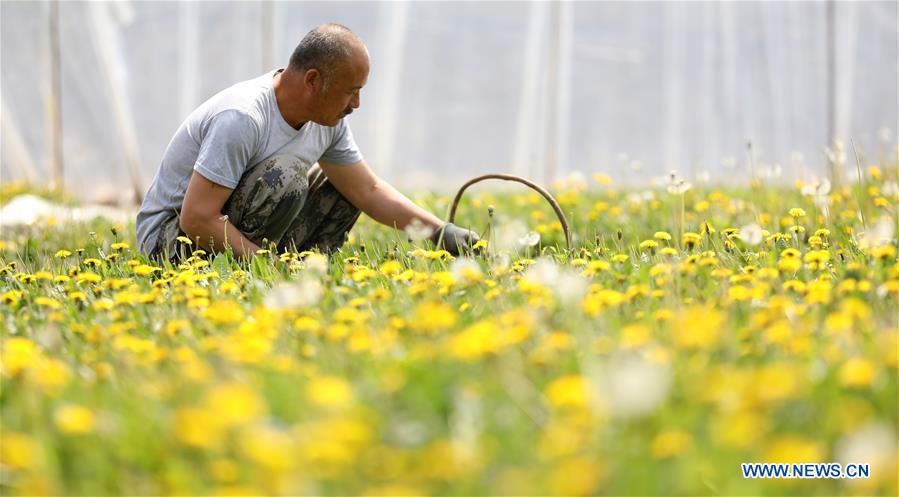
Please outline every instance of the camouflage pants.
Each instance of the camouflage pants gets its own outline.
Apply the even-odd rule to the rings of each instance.
[[[346,240],[348,233],[360,215],[360,211],[335,189],[318,165],[310,165],[293,156],[282,155],[270,158],[247,171],[241,179],[222,209],[232,224],[251,241],[266,249],[270,243],[276,244],[278,251],[299,251],[317,249],[323,252],[332,252],[341,247]],[[151,255],[160,256],[168,249],[169,254],[177,255],[179,251],[177,236],[183,236],[177,216],[163,225],[157,245]]]

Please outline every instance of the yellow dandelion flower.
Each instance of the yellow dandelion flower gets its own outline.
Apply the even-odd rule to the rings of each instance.
[[[853,387],[866,387],[870,385],[874,378],[875,374],[875,367],[871,362],[863,358],[855,357],[846,361],[840,369],[839,374],[841,385]]]
[[[712,348],[719,343],[726,319],[724,314],[718,310],[713,308],[694,306],[680,312],[673,324],[672,334],[675,344],[682,348],[689,349],[699,349]]]
[[[582,408],[587,406],[591,398],[589,382],[583,376],[577,375],[568,375],[556,379],[547,386],[544,392],[549,403],[555,408]]]
[[[87,296],[85,293],[78,291],[74,291],[68,295],[68,299],[71,301],[81,303],[85,302],[87,300]]]
[[[62,306],[59,302],[51,298],[43,296],[34,298],[35,305],[36,304],[43,307],[47,307],[53,309],[58,309]]]
[[[639,244],[639,248],[643,250],[653,250],[658,247],[658,243],[654,240],[644,240]]]
[[[229,300],[219,300],[209,306],[209,298],[201,297],[192,298],[194,302],[194,307],[202,307],[208,306],[201,314],[211,322],[217,324],[237,324],[244,320],[245,315],[241,305],[236,302]]]
[[[669,459],[680,455],[687,451],[692,445],[692,436],[688,433],[684,431],[667,431],[661,433],[654,438],[650,447],[650,452],[653,458],[660,459]]]
[[[552,468],[548,476],[547,482],[550,494],[575,496],[596,494],[603,481],[605,474],[599,461],[592,457],[577,456],[560,460]]]
[[[214,449],[220,447],[224,441],[224,427],[218,413],[205,409],[190,407],[183,407],[176,410],[174,418],[174,435],[182,443],[186,445],[204,449]]]
[[[821,445],[817,442],[799,435],[786,435],[775,438],[768,443],[759,460],[771,463],[811,463],[820,462],[825,454]]]
[[[873,258],[881,260],[895,259],[896,255],[896,248],[892,245],[884,245],[879,247],[872,247],[870,250],[870,254]]]
[[[13,376],[27,368],[34,365],[36,360],[42,356],[35,343],[25,338],[18,337],[4,338],[2,350],[0,350],[0,367],[4,373]]]
[[[135,266],[132,270],[136,275],[144,277],[148,276],[158,271],[162,271],[161,268],[144,264],[140,264],[142,265]]]
[[[497,325],[490,321],[482,320],[451,336],[447,344],[450,355],[459,359],[472,361],[477,360],[488,354],[492,354],[498,350],[500,346],[497,337],[500,331]],[[498,288],[490,291],[498,290]]]
[[[450,328],[456,324],[458,320],[458,315],[452,307],[444,303],[437,301],[431,301],[418,304],[413,311],[413,318],[411,322],[411,328],[432,334],[444,329]]]
[[[403,271],[403,266],[399,261],[393,260],[386,261],[380,266],[379,271],[383,274],[387,276],[393,276]]]
[[[332,408],[342,408],[350,406],[354,401],[354,395],[352,387],[347,381],[342,378],[334,376],[317,376],[312,379],[307,386],[306,391],[308,400],[313,404],[321,407]]]
[[[22,291],[16,290],[10,290],[0,295],[0,300],[3,304],[8,305],[13,307],[17,306],[21,299],[24,294]]]
[[[173,320],[168,322],[165,327],[165,334],[171,337],[177,334],[189,331],[190,329],[190,321],[183,319]]]
[[[692,232],[687,232],[682,235],[682,242],[686,248],[691,249],[699,245],[701,241],[701,237],[699,234]]]
[[[611,185],[612,181],[609,175],[604,173],[594,173],[593,178],[596,183],[602,186],[606,186]]]
[[[205,404],[218,418],[219,422],[227,426],[242,425],[258,419],[264,415],[266,411],[265,403],[255,390],[246,385],[239,383],[228,383],[214,386],[205,396]]]
[[[62,432],[68,434],[83,434],[90,433],[94,430],[95,424],[95,417],[92,411],[82,406],[73,404],[67,404],[58,408],[54,413],[54,422],[57,428]]]
[[[629,254],[616,254],[611,257],[611,261],[618,263],[622,263],[626,262],[629,258]]]
[[[0,443],[0,463],[13,469],[28,470],[38,467],[42,459],[41,445],[28,435],[6,431],[2,431],[0,435],[2,439],[2,443]]]
[[[239,446],[243,455],[249,460],[267,470],[277,473],[289,470],[298,463],[295,455],[297,448],[293,439],[289,433],[271,426],[259,425],[250,427],[242,433],[239,439]]]
[[[711,432],[714,439],[724,446],[739,449],[748,449],[763,440],[764,434],[769,430],[769,424],[764,417],[755,413],[746,411],[739,411],[728,413],[714,419],[711,425]]]
[[[86,283],[93,284],[99,283],[102,281],[102,277],[96,273],[88,272],[79,273],[76,277],[76,281],[80,284]]]
[[[831,257],[830,252],[826,250],[816,250],[808,252],[803,258],[803,261],[807,263],[820,265],[825,263],[829,261]]]
[[[631,349],[638,348],[648,343],[651,338],[651,331],[649,327],[643,324],[634,324],[623,327],[620,333],[620,337],[621,347],[624,349]]]
[[[62,259],[70,257],[72,253],[73,252],[63,249],[57,251],[54,255],[54,257]]]

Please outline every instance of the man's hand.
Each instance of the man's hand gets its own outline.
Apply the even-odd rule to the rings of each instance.
[[[451,223],[446,223],[439,229],[434,232],[430,238],[433,243],[437,244],[439,243],[442,247],[453,255],[456,256],[465,251],[471,250],[471,248],[479,239],[479,235],[474,232]]]
[[[191,239],[197,241],[199,246],[209,251],[216,252],[225,250],[225,241],[231,247],[235,256],[253,255],[259,248],[256,244],[246,238],[235,226],[222,217],[222,208],[230,196],[233,190],[210,181],[194,170],[188,185],[180,215],[179,225],[182,231]]]

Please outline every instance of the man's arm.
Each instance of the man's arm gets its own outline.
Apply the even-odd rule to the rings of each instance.
[[[434,215],[418,206],[401,193],[375,175],[364,161],[349,165],[338,165],[319,162],[320,167],[335,188],[355,206],[377,222],[403,230],[414,219],[418,219],[425,225],[436,231],[445,224]]]
[[[224,251],[226,240],[236,256],[252,255],[260,248],[249,240],[231,223],[223,218],[222,209],[233,190],[217,184],[211,181],[194,171],[188,185],[179,219],[180,227],[192,240],[196,240],[201,248],[211,251]],[[210,238],[213,242],[210,246]]]

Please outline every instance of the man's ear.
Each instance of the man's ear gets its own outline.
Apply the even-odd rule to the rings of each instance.
[[[321,74],[317,69],[311,68],[305,72],[304,77],[304,86],[308,89],[316,92],[320,90],[323,82]]]

